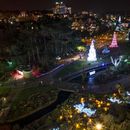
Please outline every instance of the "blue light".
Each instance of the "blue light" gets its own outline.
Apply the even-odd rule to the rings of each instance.
[[[105,66],[105,63],[102,63],[101,66]]]

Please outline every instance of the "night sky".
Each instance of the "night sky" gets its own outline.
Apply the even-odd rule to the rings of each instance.
[[[114,11],[130,10],[130,0],[65,0],[65,1],[67,4],[67,6],[72,6],[72,11],[89,10],[101,12],[104,11],[111,11],[116,10]],[[18,9],[25,10],[34,10],[34,9],[38,10],[51,9],[52,5],[53,7],[53,2],[51,2],[55,0],[0,0],[0,9],[5,10],[14,10]]]

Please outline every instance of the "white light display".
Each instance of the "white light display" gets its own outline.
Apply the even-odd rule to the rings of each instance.
[[[111,59],[112,64],[116,67],[118,67],[121,62],[122,58],[121,55],[119,58],[113,59],[113,57],[110,57]]]
[[[74,109],[75,108],[82,113],[82,112],[88,114],[86,115],[90,117],[96,113],[96,110],[93,110],[84,106],[86,105],[83,103],[82,104],[78,104],[74,105]]]
[[[121,104],[123,102],[121,100],[116,98],[117,97],[112,97],[107,99],[113,103],[116,103]]]
[[[96,54],[96,50],[94,46],[94,40],[92,40],[89,51],[87,60],[90,61],[97,61]]]
[[[129,96],[130,96],[130,92],[128,91],[125,93]]]

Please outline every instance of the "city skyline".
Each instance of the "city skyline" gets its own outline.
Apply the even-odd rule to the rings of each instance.
[[[105,12],[110,11],[129,11],[130,9],[129,10],[130,1],[128,0],[121,1],[115,0],[114,1],[112,0],[107,1],[101,0],[100,1],[94,0],[84,0],[80,1],[80,5],[78,0],[64,0],[67,5],[67,6],[71,6],[72,7],[72,11],[75,12],[75,11],[88,10],[100,12],[105,11]],[[42,1],[42,0],[35,1],[27,0],[29,1],[24,0],[20,0],[18,1],[14,0],[8,1],[10,0],[3,0],[5,1],[1,1],[0,8],[0,10],[37,10],[52,9],[53,5],[53,1],[55,0],[46,0]]]

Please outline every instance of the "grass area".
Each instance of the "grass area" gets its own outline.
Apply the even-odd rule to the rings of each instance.
[[[12,103],[12,106],[8,115],[8,120],[15,120],[22,117],[32,113],[33,112],[43,107],[46,107],[47,106],[55,100],[56,100],[58,92],[58,90],[53,88],[55,87],[53,86],[48,85],[44,86],[38,86],[21,89],[19,93],[17,94],[15,99]]]
[[[41,86],[37,86],[37,87],[26,88],[22,90],[21,91],[18,95],[13,103],[15,105],[17,105],[18,102],[27,100],[29,97],[33,95],[38,93],[41,94],[47,93],[48,91],[52,91],[54,90],[50,87],[52,86],[46,86],[46,88]]]
[[[63,77],[66,75],[70,74],[71,73],[79,71],[87,66],[87,64],[86,60],[78,60],[80,61],[76,61],[72,63],[71,64],[66,66],[58,73],[57,72],[56,78]]]
[[[120,48],[121,54],[126,55],[130,55],[130,42],[129,41],[125,42],[127,41],[123,42],[125,41],[122,42],[119,44]]]
[[[0,96],[6,96],[10,93],[11,89],[10,87],[2,86],[0,88]]]
[[[87,59],[82,59],[84,60],[79,60],[72,63],[66,66],[60,71],[56,74],[56,78],[58,78],[63,77],[72,73],[77,72],[87,67],[91,67],[96,64],[100,62],[101,62],[99,58],[97,62],[92,62],[90,63],[85,60]]]

